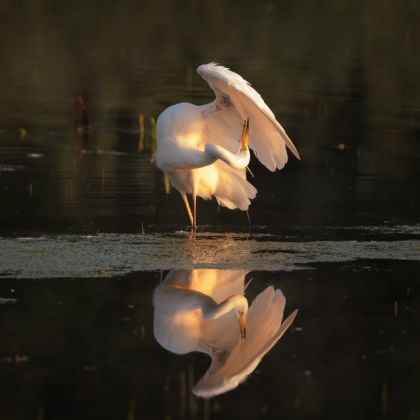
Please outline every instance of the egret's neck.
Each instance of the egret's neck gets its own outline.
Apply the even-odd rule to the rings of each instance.
[[[218,159],[222,160],[230,166],[236,169],[244,169],[248,166],[250,159],[250,153],[248,147],[244,150],[240,150],[234,154],[222,147],[218,145],[214,144],[206,144],[205,149],[205,153]]]
[[[248,310],[248,302],[244,295],[234,295],[219,304],[210,306],[212,307],[203,308],[203,317],[205,320],[209,320],[213,319],[218,318],[227,313],[233,309],[237,310],[239,313],[246,314]]]
[[[212,164],[219,159],[223,161],[233,168],[238,169],[243,169],[248,166],[250,159],[250,154],[249,149],[240,150],[235,154],[218,145],[209,143],[205,145],[204,150],[185,149],[185,152],[180,154],[177,158],[176,166],[172,170],[195,169],[207,166]],[[171,166],[169,162],[167,167]]]
[[[187,169],[195,169],[207,166],[213,164],[219,158],[213,154],[208,152],[205,147],[205,151],[199,150],[193,150],[189,149],[188,154],[185,154],[185,162],[181,162],[181,166],[178,161],[178,167],[184,167]]]

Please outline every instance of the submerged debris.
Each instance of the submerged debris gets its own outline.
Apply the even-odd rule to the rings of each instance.
[[[79,93],[75,94],[76,116],[76,133],[80,135],[86,135],[90,133],[91,127],[85,100],[83,96]]]
[[[19,138],[20,140],[24,140],[27,136],[28,130],[22,127],[20,128],[19,129]]]
[[[151,127],[150,128],[150,163],[154,163],[155,157],[156,148],[157,140],[157,136],[156,121],[154,117],[151,117],[150,120]]]
[[[346,145],[344,143],[340,143],[336,145],[336,149],[340,151],[344,151],[346,149]]]
[[[18,299],[14,298],[4,298],[0,297],[0,304],[10,304],[17,303],[18,301]]]
[[[145,147],[145,135],[144,137],[145,131],[144,120],[144,116],[143,114],[139,114],[138,120],[139,124],[139,138],[138,149],[139,151],[143,151]]]
[[[21,355],[17,353],[17,354],[14,355],[10,357],[5,357],[1,359],[0,360],[4,363],[8,363],[16,365],[16,366],[22,364],[20,363],[25,363],[29,361],[29,357],[26,355]]]

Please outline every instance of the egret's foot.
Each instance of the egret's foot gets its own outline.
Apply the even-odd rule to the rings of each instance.
[[[191,225],[189,236],[190,239],[194,239],[195,237],[196,232],[197,228],[195,225],[195,227]]]
[[[246,339],[246,314],[239,312],[239,325],[242,339]]]

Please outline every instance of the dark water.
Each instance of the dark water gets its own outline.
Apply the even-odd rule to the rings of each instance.
[[[150,150],[138,151],[139,138],[138,115],[144,113],[146,147],[150,137],[150,117],[156,117],[168,105],[183,101],[206,103],[212,98],[212,91],[195,73],[197,64],[216,61],[231,67],[248,79],[263,96],[298,147],[303,161],[292,159],[281,173],[271,174],[254,161],[251,165],[259,193],[250,211],[252,224],[274,226],[319,225],[413,224],[419,221],[420,102],[419,9],[417,1],[401,3],[372,1],[367,4],[341,1],[291,3],[261,2],[186,2],[182,5],[168,1],[61,4],[40,1],[16,3],[9,1],[1,7],[0,82],[0,189],[1,195],[0,230],[6,233],[17,231],[92,232],[139,231],[142,223],[152,230],[185,226],[187,220],[178,194],[165,195],[162,176],[150,162]],[[247,224],[244,214],[220,209],[213,202],[199,205],[199,224],[222,225],[230,229]],[[92,132],[87,140],[75,133],[75,123],[81,119],[74,105],[74,94],[80,94],[85,98]]]
[[[420,261],[419,205],[420,159],[420,4],[416,1],[346,1],[261,2],[187,1],[57,2],[38,0],[16,2],[4,0],[0,12],[0,419],[162,419],[297,418],[420,418],[418,349],[420,338],[418,324]],[[182,202],[175,191],[166,191],[163,177],[153,164],[153,119],[168,105],[183,101],[206,104],[213,96],[207,85],[194,73],[197,64],[218,61],[243,75],[261,93],[300,150],[302,162],[291,158],[285,169],[273,175],[254,160],[251,165],[258,194],[250,209],[251,227],[243,213],[218,208],[215,202],[198,201],[199,233],[190,239]],[[246,295],[251,299],[269,285],[282,289],[287,300],[286,315],[299,308],[295,322],[245,383],[233,391],[209,401],[195,398],[189,390],[209,365],[204,354],[175,355],[158,346],[153,336],[153,291],[170,269],[204,268],[245,269],[253,279]],[[85,124],[77,97],[85,99],[89,130]],[[144,148],[140,137],[139,114],[145,116]]]
[[[350,263],[318,264],[313,269],[289,272],[253,272],[246,276],[254,278],[247,293],[251,298],[269,283],[281,288],[287,298],[286,314],[299,307],[299,314],[293,325],[246,382],[233,391],[205,402],[192,396],[190,389],[208,367],[209,359],[198,353],[181,356],[170,353],[159,346],[153,338],[152,291],[160,282],[160,273],[136,272],[108,279],[98,278],[82,279],[66,278],[44,279],[1,279],[0,296],[13,296],[18,302],[0,305],[1,363],[0,383],[2,415],[3,419],[38,418],[82,419],[99,418],[231,418],[237,415],[241,418],[382,418],[418,418],[420,412],[418,372],[420,368],[418,354],[419,331],[418,262],[383,261]]]

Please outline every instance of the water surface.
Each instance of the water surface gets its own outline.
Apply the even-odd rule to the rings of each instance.
[[[417,353],[419,334],[417,324],[419,303],[418,292],[419,262],[370,261],[318,264],[311,269],[288,272],[250,272],[246,278],[252,280],[247,291],[248,298],[252,299],[268,285],[281,288],[287,299],[286,314],[298,307],[298,315],[289,331],[262,361],[250,378],[235,390],[206,402],[193,396],[190,389],[208,368],[210,359],[203,354],[175,355],[160,347],[154,339],[152,294],[167,272],[134,272],[127,275],[102,278],[1,279],[0,297],[12,297],[18,301],[0,304],[1,370],[0,382],[2,415],[5,419],[32,418],[42,412],[45,418],[127,418],[129,412],[137,418],[230,418],[236,414],[244,418],[277,418],[280,414],[288,418],[316,417],[331,418],[338,416],[346,418],[416,418],[419,412],[417,373],[419,368]]]
[[[321,236],[318,232],[318,237],[303,236],[311,232],[306,228],[304,235],[298,230],[290,230],[288,235],[272,235],[266,234],[205,232],[194,234],[187,232],[140,234],[59,235],[53,236],[0,238],[1,252],[0,277],[32,278],[77,277],[110,277],[135,271],[204,268],[238,269],[272,271],[283,270],[288,271],[313,267],[313,264],[324,262],[342,262],[366,260],[387,260],[420,261],[420,228],[403,226],[390,229],[383,229],[362,228],[349,230],[346,234],[347,238],[343,240],[345,229],[329,229]]]
[[[4,0],[0,9],[0,334],[0,410],[2,419],[135,419],[328,418],[361,419],[383,418],[416,419],[420,417],[419,395],[418,329],[420,133],[420,8],[417,1],[392,2],[376,0],[364,3],[344,0],[289,2],[186,1],[62,2]],[[271,174],[254,159],[250,164],[258,194],[250,209],[250,226],[244,213],[219,208],[214,201],[198,203],[199,232],[192,239],[181,199],[175,191],[170,191],[153,162],[153,121],[166,106],[184,101],[200,104],[213,99],[208,86],[194,73],[197,65],[216,60],[240,73],[261,93],[298,148],[303,160],[291,159],[283,171]],[[247,297],[253,298],[270,284],[282,290],[287,299],[286,312],[300,309],[294,324],[245,383],[232,392],[209,400],[195,399],[190,388],[206,370],[210,359],[195,353],[175,357],[154,341],[152,293],[171,269],[213,268],[249,271]],[[83,119],[79,98],[85,100],[88,124]],[[145,118],[143,139],[139,113]]]

